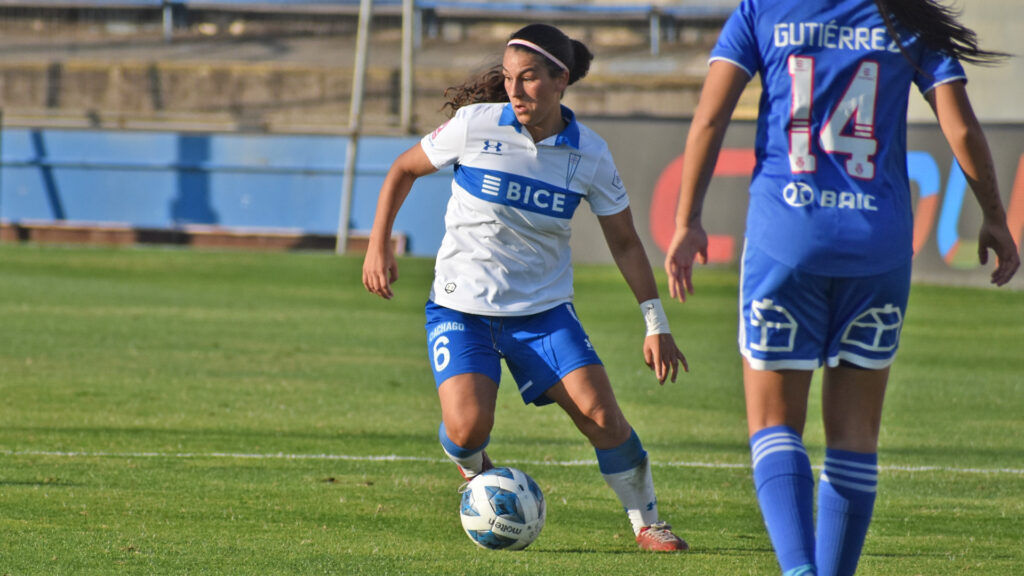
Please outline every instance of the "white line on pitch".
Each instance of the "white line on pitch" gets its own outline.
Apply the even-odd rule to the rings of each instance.
[[[130,452],[113,452],[6,450],[0,450],[1,456],[29,456],[99,458],[149,458],[194,459],[211,458],[249,460],[313,460],[336,461],[401,462],[450,463],[443,458],[391,455],[353,455],[331,454],[248,453],[212,452],[208,453]],[[1004,474],[1024,476],[1024,469],[1004,468],[963,468],[936,466],[908,466],[891,465],[878,467],[882,471],[905,472],[940,472],[974,474]],[[661,462],[656,461],[651,464],[656,467],[683,468],[731,469],[749,469],[749,464],[681,461]],[[564,466],[596,466],[596,460],[545,461],[513,459],[505,459],[501,462],[513,465],[543,466],[547,465]]]

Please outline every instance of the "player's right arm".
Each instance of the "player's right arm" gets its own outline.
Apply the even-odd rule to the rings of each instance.
[[[363,266],[363,284],[368,291],[389,300],[393,295],[391,284],[398,280],[398,269],[391,242],[392,229],[397,215],[417,178],[438,171],[429,159],[419,142],[411,148],[399,156],[390,167],[380,191],[374,223],[370,235]]]
[[[997,265],[991,276],[992,283],[1001,286],[1010,281],[1020,265],[1020,257],[1007,223],[1006,213],[999,193],[992,156],[986,138],[970,104],[963,81],[954,81],[937,86],[926,94],[926,98],[931,106],[939,122],[940,127],[965,175],[983,213],[983,222],[979,237],[978,253],[980,262],[986,265],[988,258],[988,250],[992,249],[997,257]]]
[[[732,114],[744,89],[750,78],[748,72],[730,62],[718,60],[711,63],[687,138],[682,169],[682,180],[675,221],[675,232],[667,252],[665,263],[670,296],[684,303],[687,293],[693,294],[692,269],[694,260],[699,256],[702,263],[706,263],[708,239],[701,222],[702,206]]]

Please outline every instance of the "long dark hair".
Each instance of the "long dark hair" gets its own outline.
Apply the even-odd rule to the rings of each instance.
[[[509,40],[525,40],[540,47],[563,63],[569,70],[569,85],[573,84],[587,74],[594,54],[581,42],[570,38],[557,28],[546,24],[530,24],[520,29],[511,35]],[[508,96],[504,87],[504,79],[501,63],[489,68],[474,78],[459,86],[450,87],[444,91],[445,102],[441,109],[450,108],[449,113],[453,115],[457,109],[470,104],[485,102],[508,102]],[[552,77],[562,73],[563,69],[546,56],[526,46],[515,44],[512,48],[540,55]]]
[[[932,0],[875,0],[889,33],[902,49],[902,43],[895,26],[898,24],[920,39],[925,45],[934,50],[945,53],[962,61],[983,65],[997,64],[1009,56],[1005,53],[981,49],[975,32],[959,23],[957,19],[961,12]]]

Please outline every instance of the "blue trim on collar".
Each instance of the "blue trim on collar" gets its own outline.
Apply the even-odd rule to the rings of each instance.
[[[579,150],[580,133],[579,126],[576,120],[574,112],[564,105],[561,108],[562,116],[567,122],[567,126],[556,138],[556,145],[567,145]]]
[[[507,103],[503,108],[498,124],[500,126],[513,126],[517,131],[521,132],[522,124],[517,120],[511,103]]]
[[[566,145],[579,150],[580,133],[579,126],[576,120],[574,112],[564,105],[560,105],[562,117],[567,122],[567,126],[563,131],[556,135],[555,146]],[[498,126],[513,126],[518,132],[522,133],[522,126],[516,117],[510,102],[503,107]]]

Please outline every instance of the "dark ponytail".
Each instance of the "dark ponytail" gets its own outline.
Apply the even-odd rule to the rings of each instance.
[[[569,82],[570,85],[583,78],[589,71],[590,64],[594,57],[588,48],[582,42],[572,38],[570,41],[572,45],[573,53],[573,60],[574,64],[570,71]]]
[[[901,26],[912,34],[920,38],[924,45],[934,50],[945,53],[962,61],[983,65],[997,64],[1008,56],[1007,53],[984,50],[979,47],[976,33],[958,22],[959,12],[934,0],[875,0],[889,33],[902,49],[902,44],[895,25]]]
[[[502,66],[499,64],[488,69],[476,77],[460,85],[447,88],[444,93],[446,101],[442,106],[442,110],[449,108],[448,115],[453,116],[458,109],[467,105],[484,102],[493,103],[508,102],[509,98],[504,87],[504,76],[502,72]]]
[[[523,40],[538,46],[563,64],[568,68],[570,85],[587,75],[594,56],[582,42],[568,37],[556,27],[544,24],[530,24],[513,33],[508,41]],[[504,76],[500,64],[488,69],[473,79],[459,86],[450,87],[444,91],[445,102],[441,109],[450,108],[450,115],[462,107],[469,104],[485,102],[508,102],[508,96],[504,87]],[[558,64],[542,53],[520,44],[513,44],[513,48],[540,55],[552,77],[560,74],[564,71]]]

